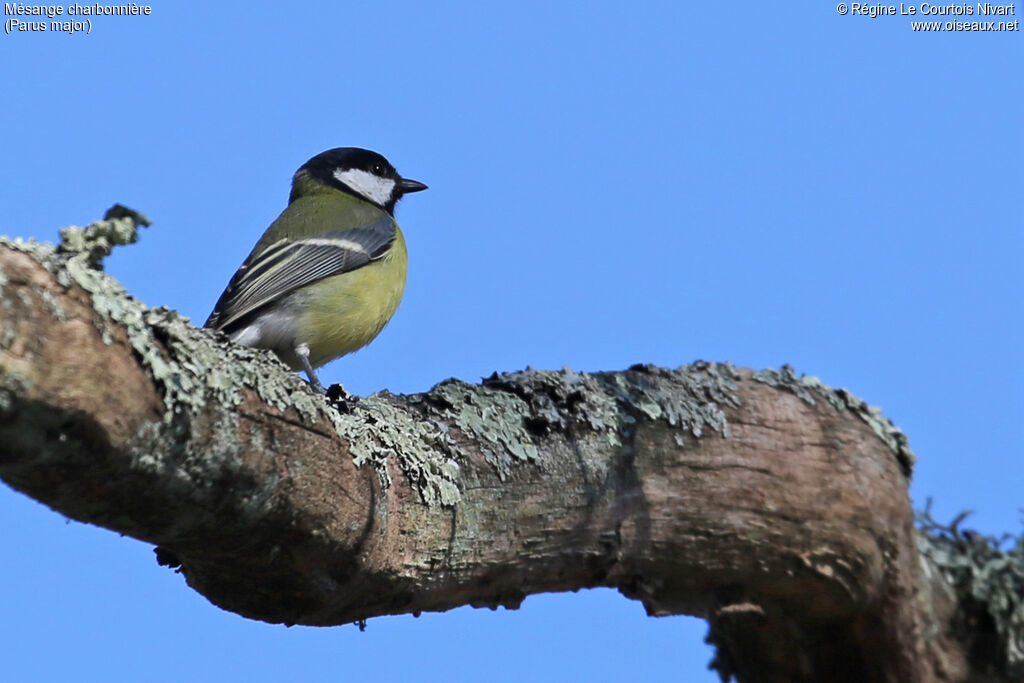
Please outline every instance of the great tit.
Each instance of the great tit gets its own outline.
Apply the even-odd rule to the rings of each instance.
[[[266,231],[230,281],[203,327],[224,331],[233,341],[247,346],[270,349],[293,370],[305,370],[314,391],[324,391],[313,369],[366,345],[380,333],[398,307],[406,283],[407,251],[403,235],[392,215],[397,201],[405,194],[428,189],[422,182],[403,178],[382,155],[362,148],[336,148],[316,155],[299,168],[293,178],[288,206]]]

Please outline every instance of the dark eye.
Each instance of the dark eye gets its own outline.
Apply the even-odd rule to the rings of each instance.
[[[371,171],[376,175],[381,176],[385,175],[385,170],[383,164],[377,163],[372,166]]]

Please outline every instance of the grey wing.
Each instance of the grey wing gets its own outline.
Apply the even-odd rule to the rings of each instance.
[[[244,316],[302,287],[324,278],[352,271],[381,258],[387,253],[396,236],[396,224],[388,215],[367,226],[328,233],[321,236],[296,240],[281,240],[252,256],[241,266],[218,301],[204,327],[225,330]]]

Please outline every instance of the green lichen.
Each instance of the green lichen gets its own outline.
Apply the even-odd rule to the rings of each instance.
[[[66,321],[66,313],[57,297],[48,289],[44,289],[38,292],[43,303],[47,308],[51,315],[57,320],[62,321]]]
[[[598,375],[611,389],[619,404],[627,409],[639,410],[648,420],[662,420],[698,438],[709,428],[725,437],[729,437],[729,428],[722,406],[738,407],[741,403],[735,392],[738,375],[729,363],[697,361],[692,364],[672,370],[651,365],[634,365],[627,372]]]
[[[470,438],[503,480],[518,466],[540,464],[539,440],[552,433],[569,433],[576,428],[603,434],[610,444],[620,445],[626,432],[639,420],[663,420],[699,436],[708,425],[723,432],[727,429],[724,416],[714,401],[737,406],[731,367],[712,364],[697,364],[674,371],[638,366],[624,373],[579,373],[567,368],[560,371],[526,371],[493,375],[478,386],[452,379],[441,383],[422,396],[394,397],[386,391],[360,401],[353,413],[332,413],[336,430],[352,445],[357,464],[373,463],[387,484],[386,459],[394,455],[427,504],[455,504],[459,498],[459,460],[466,457],[444,426],[451,423]]]
[[[171,310],[161,307],[143,311],[139,332],[146,331],[148,335],[133,346],[154,378],[163,387],[165,399],[174,413],[183,410],[198,411],[212,399],[230,408],[241,403],[243,387],[253,388],[264,402],[279,409],[294,408],[303,419],[313,423],[325,405],[321,397],[312,394],[298,376],[285,370],[285,366],[268,351],[248,348],[229,342],[224,336],[196,328],[184,317]]]
[[[394,457],[405,475],[427,505],[455,505],[460,499],[458,453],[452,440],[443,426],[413,413],[402,399],[384,391],[361,400],[351,412],[343,413],[336,411],[330,413],[336,431],[349,443],[356,465],[370,464],[375,467],[385,487],[391,483],[386,466],[388,457]]]
[[[1024,536],[996,538],[958,528],[969,513],[962,513],[948,525],[943,525],[932,519],[930,499],[926,508],[917,515],[919,529],[917,540],[919,552],[941,571],[947,581],[956,588],[963,613],[972,614],[980,611],[988,616],[995,631],[995,640],[1002,658],[1001,667],[1006,675],[1015,680],[1024,679]],[[974,620],[973,637],[982,637],[987,626],[985,620]],[[1003,550],[1009,544],[1011,549]]]
[[[544,434],[554,431],[566,431],[574,424],[584,425],[595,431],[602,431],[618,423],[619,417],[618,407],[613,397],[608,394],[604,386],[595,375],[576,372],[567,367],[559,371],[533,370],[528,368],[525,372],[493,374],[482,382],[487,388],[510,393],[520,398],[528,405],[530,414],[528,426],[531,432]]]
[[[539,453],[532,437],[526,427],[526,420],[530,413],[529,406],[514,394],[470,385],[451,379],[436,386],[430,391],[436,401],[448,406],[446,417],[453,420],[462,431],[473,436],[478,442],[488,462],[495,466],[501,479],[505,479],[514,463],[519,462],[537,464],[540,460]]]
[[[622,373],[579,373],[567,368],[557,371],[526,370],[521,372],[494,374],[478,386],[450,379],[434,388],[422,399],[430,414],[454,423],[461,430],[472,437],[503,481],[515,466],[540,463],[537,440],[554,433],[572,434],[579,429],[604,435],[610,445],[622,445],[638,421],[663,421],[699,438],[709,428],[724,435],[729,432],[722,406],[739,406],[735,391],[736,374],[729,365],[699,362],[673,370],[637,365]]]
[[[797,377],[792,367],[787,364],[778,369],[766,369],[754,374],[754,380],[791,393],[810,405],[816,405],[816,399],[823,399],[838,410],[849,410],[870,426],[879,438],[892,450],[898,461],[905,476],[909,479],[912,475],[916,457],[909,445],[909,440],[903,431],[896,427],[889,418],[884,415],[879,407],[871,406],[845,389],[835,389],[825,384],[815,377],[804,375]]]
[[[73,226],[60,229],[61,242],[58,248],[59,253],[78,260],[94,270],[102,269],[102,260],[111,254],[115,246],[132,244],[138,240],[138,226],[151,226],[151,222],[145,215],[118,204],[107,211],[103,221],[97,221],[84,228]]]

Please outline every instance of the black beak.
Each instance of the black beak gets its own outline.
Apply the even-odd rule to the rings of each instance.
[[[418,181],[403,178],[398,181],[398,188],[402,194],[416,192],[428,189],[428,186]]]

